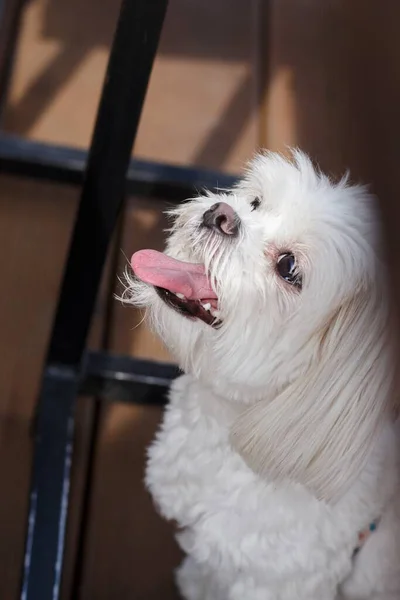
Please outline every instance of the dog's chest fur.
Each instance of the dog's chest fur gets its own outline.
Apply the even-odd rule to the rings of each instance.
[[[361,477],[342,500],[332,507],[316,500],[301,486],[288,483],[276,484],[262,480],[247,467],[239,455],[232,450],[228,439],[230,423],[235,416],[234,410],[215,397],[198,382],[189,376],[183,376],[174,383],[171,392],[171,400],[156,440],[150,448],[146,479],[148,487],[161,513],[168,519],[175,520],[180,528],[178,540],[182,548],[199,564],[218,574],[219,581],[230,581],[232,572],[244,571],[255,581],[259,580],[282,586],[282,581],[289,577],[292,585],[308,576],[331,573],[332,585],[344,579],[351,568],[353,549],[357,546],[358,532],[381,513],[396,484],[390,464],[382,468],[392,441],[384,439],[378,446]]]

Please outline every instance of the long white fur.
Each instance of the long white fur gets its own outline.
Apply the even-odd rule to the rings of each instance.
[[[163,425],[149,453],[146,481],[162,513],[185,528],[178,540],[190,557],[180,571],[179,586],[187,600],[333,600],[341,587],[344,598],[379,600],[400,599],[400,545],[395,544],[392,537],[400,538],[400,515],[393,496],[398,488],[398,450],[395,439],[394,351],[391,336],[390,311],[375,202],[364,187],[350,185],[347,177],[336,183],[318,171],[304,154],[294,150],[292,162],[270,152],[256,156],[239,184],[233,190],[197,197],[175,209],[166,252],[184,261],[204,263],[218,296],[222,325],[218,330],[181,316],[163,304],[153,289],[128,274],[123,300],[144,308],[152,326],[168,346],[187,375],[174,385]],[[199,227],[203,214],[214,202],[230,202],[242,222],[240,238],[227,240]],[[276,259],[284,251],[295,252],[303,278],[303,288],[300,292],[277,276]],[[379,515],[383,523],[354,563],[351,555],[359,530]],[[251,200],[259,196],[261,206],[252,212]]]
[[[385,297],[375,285],[360,290],[339,309],[309,343],[318,357],[302,375],[269,401],[260,401],[240,414],[232,428],[231,438],[234,446],[256,472],[279,480],[286,478],[303,483],[321,499],[331,500],[341,496],[360,472],[364,464],[373,439],[386,414],[393,409],[393,370],[388,353],[388,309]]]

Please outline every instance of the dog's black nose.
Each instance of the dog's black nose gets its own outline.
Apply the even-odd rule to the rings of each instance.
[[[215,204],[203,214],[203,225],[208,228],[215,230],[224,235],[233,236],[238,235],[240,221],[238,215],[230,205],[224,202],[220,202]]]

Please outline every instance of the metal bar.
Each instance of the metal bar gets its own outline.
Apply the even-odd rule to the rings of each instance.
[[[137,404],[164,405],[166,400],[166,394],[171,383],[180,373],[179,369],[174,365],[165,363],[137,359],[127,356],[114,355],[103,352],[89,352],[86,357],[80,383],[80,393],[86,395],[94,395],[104,400],[116,402],[125,402]]]
[[[0,133],[0,173],[29,177],[74,185],[81,184],[87,160],[87,152],[80,149],[54,145],[29,140],[19,137]],[[147,161],[134,158],[130,161],[127,175],[126,192],[131,195],[174,201],[180,201],[203,189],[227,189],[236,183],[237,179],[234,175],[215,172],[206,169],[165,164],[152,161]]]
[[[74,425],[74,402],[70,400],[76,397],[79,381],[74,369],[60,367],[49,367],[45,372],[35,426],[36,431],[32,477],[21,594],[21,600],[55,600],[59,598],[70,479],[70,470],[72,457]]]
[[[58,600],[59,594],[68,501],[69,465],[72,448],[73,417],[82,358],[108,247],[124,196],[125,180],[132,148],[167,6],[167,0],[123,0],[109,61],[92,141],[88,157],[82,193],[51,337],[38,410],[26,549],[21,598],[25,600]],[[64,452],[59,452],[59,439],[50,434],[51,414],[59,412],[57,433],[64,447]],[[60,370],[69,374],[67,382],[53,376]]]
[[[168,0],[123,0],[121,14],[106,76],[106,80],[87,163],[85,180],[65,273],[50,346],[48,362],[79,366],[85,345],[108,247],[114,229],[125,192],[125,180],[130,158],[132,146],[138,125],[146,90]]]

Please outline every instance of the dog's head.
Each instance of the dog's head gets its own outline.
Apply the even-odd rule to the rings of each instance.
[[[147,309],[154,327],[176,357],[183,369],[192,373],[221,396],[243,404],[243,408],[232,430],[232,441],[251,466],[259,472],[279,473],[307,483],[322,497],[333,497],[339,486],[338,481],[359,467],[375,428],[387,405],[391,383],[386,350],[387,299],[382,278],[383,267],[378,256],[377,222],[373,200],[362,186],[349,186],[346,178],[335,184],[315,169],[305,154],[295,151],[291,162],[276,154],[261,154],[253,160],[241,182],[232,190],[215,194],[210,193],[185,203],[172,212],[173,223],[165,254],[145,249],[132,257],[132,267],[136,277],[128,281],[129,297],[133,303]]]

